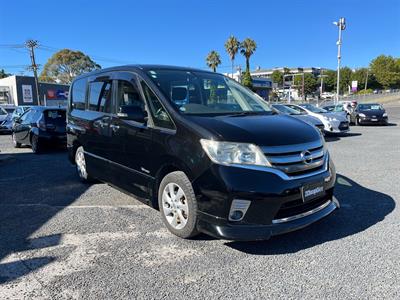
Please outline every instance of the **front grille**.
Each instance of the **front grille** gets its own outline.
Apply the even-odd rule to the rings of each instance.
[[[325,158],[326,152],[321,141],[313,143],[301,144],[291,146],[261,147],[266,157],[272,166],[284,172],[289,176],[296,176],[303,175],[323,169],[325,165]]]
[[[349,129],[349,123],[346,121],[344,121],[340,123],[339,126],[339,130],[345,130]]]
[[[301,199],[296,200],[284,203],[279,210],[275,216],[274,219],[280,219],[295,216],[312,210],[320,206],[330,200],[330,196],[326,194],[324,197],[317,198],[307,202],[303,202],[303,200]]]

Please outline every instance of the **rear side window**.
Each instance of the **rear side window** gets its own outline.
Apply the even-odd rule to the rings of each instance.
[[[141,80],[141,85],[146,99],[147,99],[152,117],[154,125],[158,127],[166,128],[171,129],[175,129],[174,125],[171,119],[166,110],[161,103],[157,97],[153,92],[147,85],[147,84],[142,81]]]
[[[73,85],[72,90],[72,106],[75,110],[76,109],[84,110],[85,108],[86,96],[85,98],[86,92],[86,82],[87,82],[86,78],[81,78],[83,79],[76,80]]]
[[[89,83],[89,110],[99,111],[107,113],[111,113],[112,89],[112,85],[111,81],[97,81]]]
[[[66,112],[63,110],[47,110],[43,112],[43,113],[46,124],[52,124],[58,126],[65,126],[66,120]]]

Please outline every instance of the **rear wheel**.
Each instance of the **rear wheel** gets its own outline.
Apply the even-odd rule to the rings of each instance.
[[[198,235],[197,224],[197,203],[192,185],[184,172],[176,171],[166,175],[160,183],[158,197],[160,212],[164,223],[170,232],[181,238],[190,238]]]
[[[31,139],[31,144],[32,152],[36,154],[39,154],[41,152],[41,148],[42,148],[39,142],[39,140],[38,136],[34,135],[33,135]]]
[[[88,174],[87,170],[85,157],[84,153],[84,149],[81,145],[80,147],[78,147],[75,153],[75,159],[76,169],[79,177],[81,181],[85,182],[89,182],[93,181],[93,178]]]
[[[12,139],[14,148],[19,148],[21,147],[21,143],[17,142],[17,139],[15,133],[12,133]]]

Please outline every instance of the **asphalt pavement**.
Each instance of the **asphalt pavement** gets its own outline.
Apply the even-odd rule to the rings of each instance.
[[[328,138],[327,145],[337,168],[338,176],[335,194],[342,206],[340,210],[319,222],[302,230],[260,242],[235,242],[220,240],[203,235],[194,240],[182,240],[170,234],[164,227],[157,211],[105,184],[86,185],[79,182],[73,166],[68,162],[65,151],[55,150],[39,155],[32,154],[29,148],[13,149],[9,134],[0,137],[0,299],[191,299],[258,299],[262,298],[303,299],[400,299],[400,106],[390,106],[388,110],[391,126],[378,126],[352,127],[348,136]]]

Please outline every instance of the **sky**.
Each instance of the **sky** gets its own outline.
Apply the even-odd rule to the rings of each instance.
[[[207,0],[99,1],[70,0],[66,1],[4,1],[0,2],[1,17],[0,22],[0,67],[13,74],[29,73],[24,66],[30,64],[28,52],[22,48],[13,48],[8,45],[21,45],[28,39],[37,39],[41,46],[36,52],[37,63],[43,66],[51,55],[59,49],[66,48],[83,51],[103,67],[127,64],[161,64],[187,66],[206,69],[205,57],[212,49],[220,53],[222,62],[218,72],[231,72],[231,63],[224,49],[225,40],[232,34],[240,40],[250,37],[257,42],[257,50],[250,60],[251,68],[296,67],[313,67],[336,68],[338,28],[331,23],[342,17],[346,17],[347,27],[343,33],[342,64],[354,68],[367,66],[372,59],[381,54],[400,57],[400,0],[309,0],[263,1]],[[239,54],[234,65],[245,66],[244,57]]]

